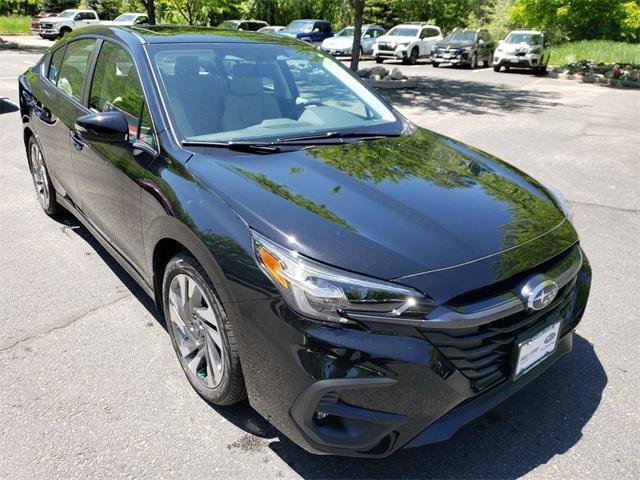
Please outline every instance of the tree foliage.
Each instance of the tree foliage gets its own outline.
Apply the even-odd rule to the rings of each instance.
[[[517,0],[510,13],[513,23],[523,26],[545,29],[552,40],[560,41],[567,40],[571,41],[578,40],[604,39],[619,40],[633,40],[638,32],[637,20],[640,13],[639,0]]]

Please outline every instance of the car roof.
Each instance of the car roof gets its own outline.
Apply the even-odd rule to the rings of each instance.
[[[274,43],[286,45],[300,45],[299,41],[285,37],[267,35],[249,31],[225,30],[212,27],[197,27],[174,25],[139,25],[127,26],[105,25],[95,25],[78,29],[64,37],[70,39],[77,36],[90,34],[120,40],[126,43],[135,42],[142,44],[175,43]]]
[[[543,32],[539,30],[527,29],[521,29],[517,30],[514,30],[510,32],[510,34],[515,33],[517,34],[528,33],[540,34],[543,33]]]

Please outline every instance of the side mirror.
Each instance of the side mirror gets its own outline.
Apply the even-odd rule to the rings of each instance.
[[[371,38],[372,38],[371,34],[370,33],[366,33],[363,38],[368,38],[366,39]]]
[[[320,32],[320,28],[317,28],[317,27],[313,29],[312,33],[316,33]]]
[[[127,144],[129,141],[129,128],[128,123],[123,113],[112,111],[85,115],[77,119],[75,125],[75,130],[78,136],[83,140],[90,142],[109,144]]]

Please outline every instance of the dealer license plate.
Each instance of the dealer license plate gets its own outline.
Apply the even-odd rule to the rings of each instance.
[[[514,374],[514,378],[517,378],[534,367],[554,352],[557,346],[561,322],[559,321],[553,323],[542,330],[532,337],[518,344],[518,355]]]

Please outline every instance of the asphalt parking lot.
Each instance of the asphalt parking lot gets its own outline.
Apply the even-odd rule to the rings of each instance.
[[[462,429],[452,440],[431,447],[402,451],[383,461],[310,456],[280,435],[244,403],[230,408],[211,408],[190,388],[177,362],[163,324],[143,292],[73,218],[50,219],[40,209],[33,190],[24,151],[18,112],[0,113],[0,367],[0,478],[318,478],[639,478],[640,386],[640,304],[637,293],[640,286],[640,92],[535,77],[529,74],[430,67],[425,63],[400,68],[407,74],[422,77],[416,89],[387,93],[398,109],[416,123],[486,150],[563,191],[573,207],[576,226],[593,267],[594,279],[590,304],[576,335],[575,350],[528,387],[485,416]],[[39,53],[0,50],[0,95],[17,102],[17,76],[38,59]]]

